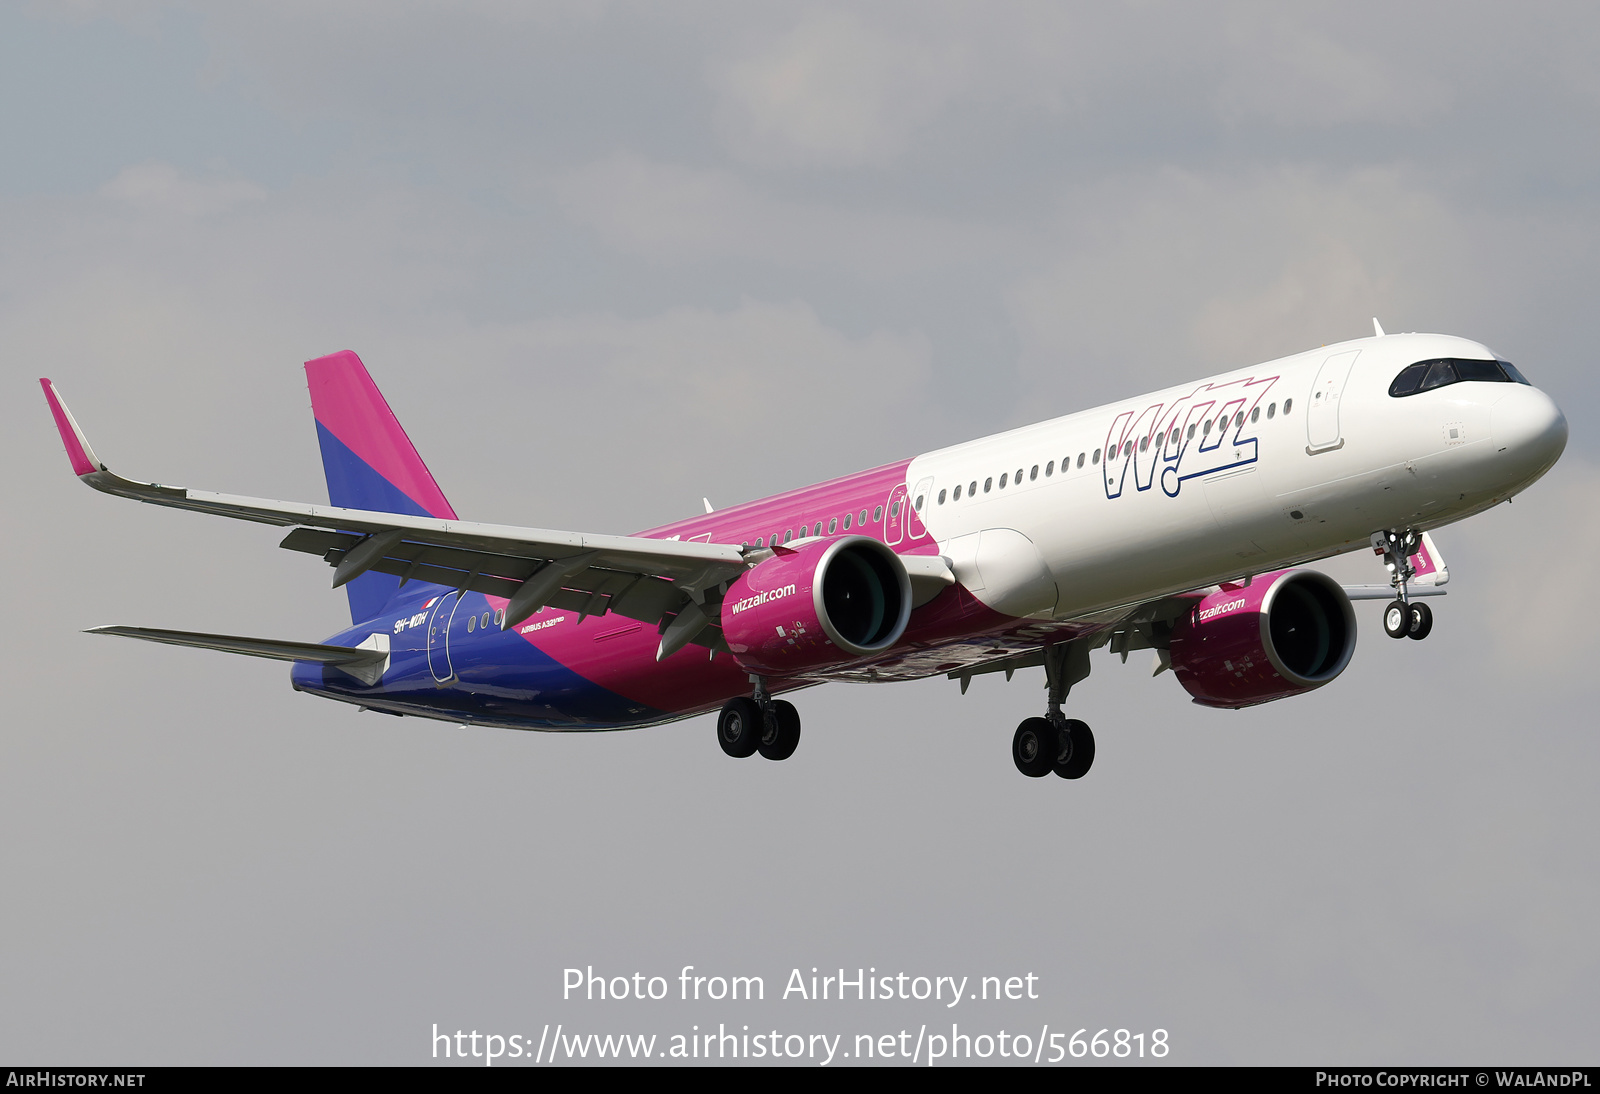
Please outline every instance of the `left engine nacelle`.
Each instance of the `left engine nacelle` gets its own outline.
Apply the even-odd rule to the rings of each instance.
[[[736,661],[749,671],[773,675],[790,675],[823,666],[835,666],[883,652],[900,640],[909,619],[912,601],[909,578],[897,555],[886,545],[868,537],[849,536],[783,548],[739,577],[730,587],[721,605],[720,622],[725,640]]]
[[[1357,626],[1349,599],[1337,582],[1316,570],[1293,569],[1255,576],[1248,586],[1227,585],[1196,603],[1187,616],[1179,620],[1170,638],[1171,665],[1177,678],[1198,704],[1215,707],[1242,708],[1318,688],[1340,675],[1353,655]]]

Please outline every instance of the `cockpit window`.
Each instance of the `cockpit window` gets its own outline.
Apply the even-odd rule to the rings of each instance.
[[[1502,358],[1496,358],[1497,362],[1501,368],[1514,382],[1522,384],[1526,386],[1532,386],[1530,382],[1508,361]]]
[[[1508,362],[1501,359],[1480,360],[1476,359],[1434,359],[1411,364],[1397,375],[1388,390],[1391,397],[1402,397],[1464,381],[1501,382],[1513,382],[1528,385],[1528,381]]]

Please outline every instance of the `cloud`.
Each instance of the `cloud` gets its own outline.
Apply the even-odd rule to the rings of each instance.
[[[1297,352],[1315,344],[1370,333],[1370,317],[1377,314],[1392,329],[1409,329],[1471,289],[1469,243],[1454,212],[1404,172],[1381,170],[1325,171],[1280,168],[1266,171],[1159,171],[1133,178],[1101,180],[1063,193],[1049,242],[1053,254],[1011,286],[1012,313],[1022,336],[1024,370],[1034,391],[1058,391],[1067,383],[1097,398],[1124,394],[1117,373],[1137,368],[1143,387]]]
[[[263,201],[267,195],[266,189],[246,180],[204,180],[185,177],[171,164],[151,162],[125,168],[101,188],[100,193],[139,212],[169,214],[191,217],[205,217],[228,211],[243,203]]]
[[[718,127],[739,154],[758,163],[837,167],[885,164],[897,156],[919,128],[937,115],[967,82],[968,60],[958,43],[948,39],[920,40],[872,27],[851,9],[813,9],[803,12],[796,23],[713,71],[712,85],[719,94]]]
[[[1492,624],[1489,631],[1492,654],[1484,670],[1571,688],[1587,689],[1591,667],[1600,661],[1600,631],[1588,625],[1577,608],[1590,579],[1600,570],[1600,469],[1570,451],[1546,479],[1531,487],[1508,508],[1481,519],[1477,546],[1478,580],[1489,582],[1482,592]],[[1529,529],[1538,530],[1530,543]]]
[[[1021,243],[1004,227],[920,214],[893,205],[861,209],[782,197],[734,172],[657,161],[630,152],[619,152],[560,175],[554,183],[556,193],[574,219],[594,227],[608,244],[626,253],[669,262],[706,262],[731,259],[790,269],[825,269],[841,275],[877,280],[922,275],[933,270],[994,261]]]

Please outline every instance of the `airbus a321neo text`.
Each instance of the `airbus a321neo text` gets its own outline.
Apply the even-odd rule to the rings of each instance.
[[[1012,759],[1025,776],[1082,777],[1096,754],[1090,727],[1062,711],[1070,689],[1089,674],[1091,650],[1148,651],[1200,705],[1235,709],[1296,695],[1332,682],[1350,662],[1357,634],[1351,599],[1384,599],[1383,629],[1393,638],[1424,639],[1448,573],[1427,532],[1505,502],[1550,470],[1566,446],[1567,422],[1555,403],[1496,352],[1460,337],[1379,334],[1168,388],[733,507],[624,537],[461,521],[354,352],[339,352],[305,364],[331,504],[277,502],[127,480],[102,464],[49,380],[40,380],[76,475],[97,490],[150,503],[290,528],[280,546],[322,558],[348,593],[353,625],[319,644],[122,626],[93,631],[291,661],[293,688],[379,712],[514,729],[609,730],[642,727],[718,710],[716,738],[728,756],[785,759],[797,749],[801,720],[781,694],[826,681],[903,681],[944,674],[965,688],[974,675],[1042,666],[1048,691],[1044,712],[1016,728]],[[1299,564],[1366,547],[1383,559],[1388,583],[1348,587]]]

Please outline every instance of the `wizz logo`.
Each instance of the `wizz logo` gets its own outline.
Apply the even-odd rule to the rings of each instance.
[[[1157,480],[1166,496],[1176,496],[1185,480],[1257,461],[1258,408],[1278,376],[1262,378],[1246,378],[1222,384],[1205,384],[1168,404],[1157,403],[1140,412],[1125,411],[1114,420],[1106,437],[1104,469],[1106,497],[1120,497],[1131,476],[1135,490],[1148,491]]]

